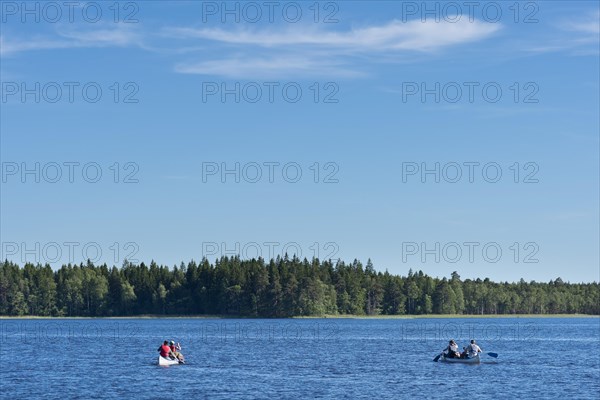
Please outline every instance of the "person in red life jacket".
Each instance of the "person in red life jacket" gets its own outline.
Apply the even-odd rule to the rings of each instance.
[[[161,357],[166,358],[175,357],[169,346],[168,345],[169,343],[166,339],[161,346],[158,349],[159,352]]]
[[[177,347],[172,339],[169,343],[169,347],[172,353],[178,360],[183,361],[184,359],[183,355],[180,353],[181,347],[179,343],[177,343]]]

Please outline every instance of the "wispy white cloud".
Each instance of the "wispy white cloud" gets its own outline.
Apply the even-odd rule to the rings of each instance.
[[[176,54],[194,54],[197,58],[177,63],[174,69],[177,73],[197,74],[241,78],[315,76],[354,77],[364,75],[365,62],[356,63],[357,57],[368,57],[369,62],[380,62],[399,61],[399,57],[404,57],[403,61],[418,54],[426,55],[489,38],[502,29],[501,25],[463,19],[456,23],[428,21],[422,22],[418,20],[406,22],[395,20],[386,23],[343,30],[325,30],[321,27],[295,26],[277,30],[266,28],[227,30],[220,28],[205,28],[173,27],[160,30],[158,34],[146,32],[144,36],[132,27],[121,24],[114,27],[73,28],[61,26],[49,35],[16,38],[3,34],[0,38],[2,55],[12,55],[29,51],[61,49],[118,47],[136,46],[148,50]],[[161,39],[167,39],[167,45],[163,42],[164,49],[148,47],[145,43],[159,44]],[[211,56],[207,57],[207,49],[211,49]]]
[[[430,53],[444,50],[450,47],[486,39],[502,28],[500,25],[480,22],[444,23],[413,21],[405,23],[394,20],[386,24],[341,31],[324,31],[318,28],[294,27],[279,31],[271,29],[240,29],[236,31],[230,31],[219,28],[167,28],[162,31],[162,35],[181,40],[194,40],[211,41],[223,44],[219,58],[203,59],[176,64],[175,72],[241,78],[249,78],[322,75],[340,77],[356,77],[366,74],[362,71],[358,70],[352,57],[371,56],[371,60],[382,61],[398,54],[417,53]]]
[[[578,32],[586,33],[596,35],[600,34],[600,10],[587,16],[583,16],[580,20],[575,20],[567,21],[562,24],[563,29]]]
[[[524,50],[533,53],[541,53],[564,52],[576,56],[582,56],[597,55],[600,53],[598,49],[600,38],[600,12],[592,12],[594,13],[583,14],[575,19],[565,20],[555,25],[557,31],[554,36],[544,35],[543,43],[527,46]]]
[[[384,25],[367,27],[340,32],[327,32],[314,28],[296,27],[282,31],[264,30],[242,30],[232,31],[219,28],[169,28],[162,31],[166,35],[182,39],[191,38],[209,40],[238,45],[251,45],[263,47],[294,46],[300,46],[304,45],[369,52],[388,50],[400,50],[431,51],[449,46],[467,43],[484,39],[493,34],[502,27],[498,24],[491,24],[477,21],[471,22],[465,20],[459,23],[444,23],[413,21],[404,23],[394,20]]]
[[[358,77],[361,73],[326,60],[320,60],[308,58],[297,58],[286,56],[274,56],[256,58],[235,57],[187,63],[180,63],[175,66],[175,71],[180,73],[219,76],[230,78],[264,78],[275,79],[290,76],[334,75],[338,77]]]
[[[54,32],[44,35],[37,35],[26,38],[14,38],[5,33],[0,36],[0,54],[4,56],[30,51],[79,48],[104,47],[124,47],[137,45],[141,46],[142,42],[142,38],[140,34],[128,27],[119,24],[116,28],[72,29],[58,29]]]
[[[99,29],[93,30],[65,31],[61,32],[61,36],[83,45],[98,46],[116,46],[121,47],[139,44],[141,41],[141,36],[131,29],[125,28],[123,24],[123,27],[112,29]]]

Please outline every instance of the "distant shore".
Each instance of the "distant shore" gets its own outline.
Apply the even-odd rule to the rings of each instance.
[[[208,315],[149,315],[127,316],[103,317],[69,317],[63,316],[59,317],[43,316],[0,316],[0,320],[22,320],[26,319],[49,320],[73,320],[78,319],[85,320],[108,319],[209,319],[248,319],[252,320],[257,319],[443,319],[492,319],[515,318],[600,318],[600,315],[576,314],[508,314],[486,315],[477,315],[429,314],[427,315],[378,315],[374,316],[362,315],[333,315],[311,316],[299,316],[287,318],[266,318],[260,317],[238,316]]]

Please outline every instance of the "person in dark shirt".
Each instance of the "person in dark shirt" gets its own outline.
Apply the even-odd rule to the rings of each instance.
[[[448,358],[459,358],[460,356],[459,352],[458,351],[458,346],[454,340],[453,339],[449,341],[449,344],[443,352],[446,356]]]

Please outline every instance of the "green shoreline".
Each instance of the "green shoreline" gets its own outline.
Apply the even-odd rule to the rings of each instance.
[[[0,316],[0,320],[22,320],[27,319],[50,320],[71,320],[124,319],[246,319],[250,320],[261,319],[287,319],[291,320],[296,319],[440,319],[444,318],[449,319],[493,319],[516,318],[600,318],[600,315],[576,314],[520,314],[476,315],[431,314],[427,315],[379,315],[375,316],[357,315],[334,315],[312,316],[300,316],[288,318],[265,318],[259,317],[237,316],[207,315],[193,315],[189,316],[181,315],[149,315],[106,317],[61,317],[39,316]]]

